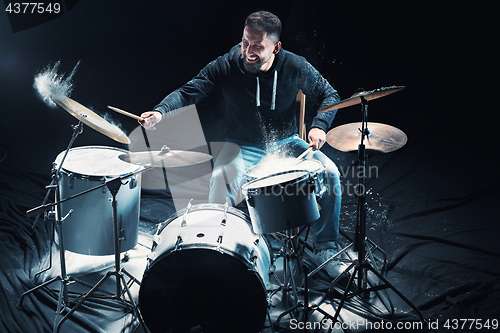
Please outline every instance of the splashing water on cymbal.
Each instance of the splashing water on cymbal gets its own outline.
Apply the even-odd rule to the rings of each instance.
[[[35,76],[33,86],[38,93],[41,99],[50,107],[56,107],[55,99],[61,100],[65,97],[69,97],[74,86],[72,82],[73,77],[80,63],[79,60],[71,72],[65,79],[64,74],[66,73],[58,74],[58,70],[60,65],[60,61],[58,61],[51,67],[50,65],[46,67],[39,73]]]

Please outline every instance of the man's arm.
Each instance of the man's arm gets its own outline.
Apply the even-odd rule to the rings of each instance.
[[[337,92],[330,84],[313,66],[306,62],[305,68],[307,73],[304,85],[303,90],[307,96],[314,97],[319,105],[319,110],[320,110],[341,100]],[[316,150],[320,149],[326,141],[326,134],[336,114],[337,110],[332,110],[324,112],[318,112],[316,116],[313,119],[310,130],[308,134],[308,141],[315,151]]]
[[[198,75],[178,89],[168,95],[157,105],[150,111],[144,112],[141,116],[146,120],[140,124],[147,129],[154,129],[154,125],[164,118],[175,116],[184,109],[184,107],[198,103],[210,93],[216,86],[219,80],[229,69],[228,53],[213,61],[207,65],[200,71]]]

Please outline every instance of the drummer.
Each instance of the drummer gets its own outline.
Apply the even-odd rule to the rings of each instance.
[[[260,161],[265,155],[278,151],[290,151],[296,157],[312,146],[312,152],[306,157],[316,159],[324,165],[328,177],[327,192],[319,202],[321,209],[320,217],[315,223],[314,259],[319,265],[336,253],[341,202],[340,174],[336,166],[320,149],[326,141],[326,132],[329,128],[337,111],[318,112],[314,117],[306,142],[297,136],[296,103],[296,96],[300,89],[312,100],[317,98],[320,108],[337,103],[340,99],[338,93],[306,59],[283,49],[280,41],[281,25],[279,18],[270,12],[261,11],[250,14],[246,19],[241,42],[231,48],[229,52],[206,65],[197,76],[183,86],[166,96],[152,111],[144,112],[141,116],[146,120],[141,124],[147,129],[151,129],[161,120],[175,115],[178,109],[197,103],[216,89],[221,89],[224,99],[227,125],[226,142],[215,164],[210,183],[209,201],[213,203],[225,203],[229,196],[235,206],[238,202],[238,198],[246,170]],[[341,268],[339,262],[331,261],[325,268],[332,278],[337,276]]]

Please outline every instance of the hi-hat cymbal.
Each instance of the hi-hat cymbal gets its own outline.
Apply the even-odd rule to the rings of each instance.
[[[133,152],[117,156],[122,160],[129,163],[142,166],[153,166],[170,168],[190,166],[210,161],[213,157],[208,154],[192,151],[170,150],[169,149],[159,151]]]
[[[112,124],[89,109],[75,101],[67,97],[60,98],[62,99],[53,98],[54,102],[65,110],[77,119],[81,121],[85,124],[97,131],[105,135],[118,142],[126,144],[130,144],[131,142],[129,138],[128,138],[118,126]]]
[[[389,87],[381,88],[366,92],[360,92],[355,94],[349,98],[331,105],[323,108],[318,112],[323,112],[347,107],[361,103],[361,97],[363,97],[368,101],[389,95],[390,94],[397,92],[405,88],[405,86],[393,86]]]
[[[369,131],[369,135],[365,137],[364,145],[366,149],[378,151],[386,153],[394,151],[405,145],[407,141],[407,137],[405,133],[397,128],[392,126],[378,123],[368,123],[367,127]],[[341,151],[348,152],[357,150],[361,140],[361,123],[351,123],[336,127],[329,131],[326,138],[328,143],[333,147]]]

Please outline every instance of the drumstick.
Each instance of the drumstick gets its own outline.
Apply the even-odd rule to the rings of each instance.
[[[314,148],[310,147],[305,151],[302,154],[296,158],[296,160],[298,160],[302,158],[310,152],[310,151]]]
[[[108,105],[107,107],[112,110],[122,114],[138,120],[142,121],[146,120],[143,118],[138,116],[123,110],[113,107]]]

